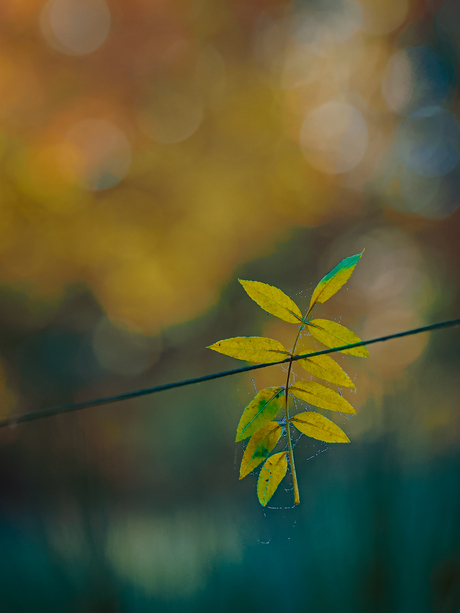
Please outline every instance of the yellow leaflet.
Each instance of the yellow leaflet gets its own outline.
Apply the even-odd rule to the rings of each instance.
[[[232,357],[254,363],[276,362],[287,358],[290,354],[286,348],[279,342],[275,340],[263,337],[257,337],[236,337],[216,342],[207,348]]]
[[[286,452],[280,452],[270,457],[263,466],[259,475],[257,487],[257,493],[259,501],[262,506],[266,506],[266,505],[276,490],[286,473],[287,469],[287,463]]]
[[[324,276],[315,289],[312,296],[308,312],[310,312],[315,304],[316,303],[323,303],[336,293],[346,282],[349,278],[362,255],[362,252],[344,259],[328,273]]]
[[[240,480],[247,475],[262,462],[267,458],[278,442],[281,436],[282,427],[276,422],[271,422],[254,434],[249,441],[242,459],[240,470]]]
[[[353,388],[356,387],[349,377],[337,363],[329,355],[321,355],[299,360],[297,361],[303,368],[317,377],[326,381],[342,386]]]
[[[261,282],[255,281],[249,281],[238,279],[247,293],[261,308],[285,321],[296,324],[302,323],[302,315],[300,310],[296,304],[284,292],[277,288]]]
[[[332,348],[361,342],[361,339],[354,333],[338,323],[329,320],[319,319],[314,319],[307,324],[309,332],[319,341],[328,347]],[[369,357],[369,351],[363,346],[345,350],[341,353],[362,357]]]
[[[293,416],[290,421],[292,422],[299,431],[308,436],[325,442],[334,443],[341,443],[350,442],[348,436],[333,422],[318,413],[312,412],[305,412]]]
[[[252,401],[246,407],[240,420],[237,430],[236,441],[240,441],[250,437],[273,419],[282,407],[282,399],[284,395],[284,387],[272,387],[260,391]]]
[[[341,396],[336,392],[318,383],[306,381],[298,381],[289,387],[289,391],[298,398],[305,401],[314,406],[325,409],[350,414],[355,414],[354,408]]]

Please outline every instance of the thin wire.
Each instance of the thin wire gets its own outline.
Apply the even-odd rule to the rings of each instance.
[[[289,362],[291,358],[289,357],[278,362],[253,365],[194,378],[112,396],[108,396],[83,402],[73,403],[47,408],[17,416],[14,416],[0,420],[0,428],[9,426],[13,427],[19,424],[93,407],[130,399],[181,387],[242,373]],[[313,357],[342,351],[393,339],[454,326],[460,325],[460,318],[457,319],[433,324],[356,343],[295,356],[294,361],[308,357]]]

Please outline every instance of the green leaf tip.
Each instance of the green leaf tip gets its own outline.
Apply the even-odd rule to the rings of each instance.
[[[324,303],[338,291],[347,281],[350,277],[356,265],[364,252],[364,248],[361,253],[345,258],[331,270],[326,274],[316,287],[312,295],[308,312],[309,314],[317,302],[318,303]]]
[[[323,277],[314,290],[307,313],[303,316],[297,304],[280,289],[262,282],[238,279],[248,296],[267,312],[299,328],[292,351],[276,340],[264,337],[236,337],[216,342],[207,348],[235,358],[267,366],[275,362],[286,363],[287,380],[284,386],[262,388],[245,408],[238,425],[236,435],[236,442],[248,439],[241,462],[239,478],[243,479],[261,464],[257,485],[257,496],[261,505],[265,507],[277,489],[290,466],[294,496],[294,505],[301,503],[294,459],[294,453],[291,435],[292,427],[310,438],[330,443],[350,443],[347,434],[333,422],[314,409],[289,416],[289,404],[298,399],[321,409],[351,415],[357,413],[349,402],[339,393],[328,387],[310,380],[291,380],[293,362],[298,360],[298,365],[319,379],[340,387],[356,388],[353,381],[335,360],[321,352],[311,351],[312,355],[296,353],[296,348],[303,329],[307,328],[310,335],[331,349],[360,357],[368,357],[369,353],[355,333],[334,321],[310,318],[310,312],[315,305],[324,303],[346,283],[364,252],[364,248],[361,253],[345,258]],[[283,451],[270,456],[283,435],[287,437],[287,444]],[[277,417],[278,411],[284,411],[284,421],[280,422]],[[354,344],[361,346],[348,349],[344,347]]]

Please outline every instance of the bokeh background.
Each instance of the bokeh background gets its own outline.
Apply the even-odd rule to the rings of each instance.
[[[459,316],[460,228],[460,112],[457,86],[460,45],[460,2],[454,0],[4,0],[0,4],[0,419],[54,405],[138,389],[236,367],[240,364],[205,347],[230,336],[265,335],[292,346],[295,328],[268,315],[246,296],[236,278],[254,279],[280,287],[305,310],[317,281],[342,258],[367,249],[348,285],[315,314],[339,320],[365,339]],[[355,418],[333,417],[353,441],[350,445],[324,445],[300,437],[296,449],[302,504],[293,509],[290,476],[264,511],[256,500],[256,475],[237,481],[242,448],[233,442],[240,413],[257,389],[284,381],[281,366],[76,413],[0,430],[0,611],[139,613],[155,611],[308,611],[312,613],[456,613],[460,607],[460,490],[459,331],[452,329],[371,346],[369,360],[340,355],[337,359],[356,382],[357,392],[342,391],[358,412]],[[306,335],[301,348],[319,347]]]

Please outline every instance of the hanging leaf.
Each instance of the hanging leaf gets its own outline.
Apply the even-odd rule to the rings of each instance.
[[[286,452],[280,452],[270,457],[263,466],[259,475],[257,487],[257,493],[259,501],[262,506],[265,506],[273,495],[286,473],[287,469],[287,463]]]
[[[323,303],[336,293],[346,282],[350,277],[364,250],[362,253],[351,256],[344,259],[328,273],[322,279],[314,290],[311,300],[308,313],[312,310],[313,306],[317,303]]]
[[[282,426],[275,422],[270,422],[252,436],[248,443],[242,459],[240,470],[240,480],[247,475],[262,462],[267,458],[278,442],[281,436]]]
[[[216,342],[207,348],[232,357],[254,363],[277,362],[287,358],[290,354],[288,351],[279,341],[263,337],[254,337],[236,337]]]
[[[347,374],[343,370],[336,361],[327,355],[320,355],[309,358],[301,359],[297,361],[303,368],[317,377],[328,382],[347,387],[355,388],[354,384]]]
[[[345,399],[336,392],[320,384],[313,382],[300,380],[289,386],[289,391],[298,398],[305,401],[314,406],[325,409],[348,414],[356,414],[355,410]]]
[[[256,281],[249,281],[238,279],[249,296],[263,309],[281,319],[288,322],[296,324],[302,324],[302,315],[300,310],[293,300],[286,295],[282,290],[264,283]]]
[[[338,323],[329,320],[321,319],[315,319],[310,321],[307,325],[309,332],[318,340],[329,348],[333,348],[361,342],[361,339],[354,333]],[[369,351],[363,346],[355,348],[343,350],[342,353],[362,357],[369,357]]]
[[[236,441],[240,441],[250,437],[273,419],[282,407],[282,399],[284,395],[284,387],[272,387],[260,391],[252,401],[246,407],[240,420],[237,430]]]
[[[265,507],[287,472],[288,456],[290,460],[295,505],[299,504],[300,498],[290,435],[290,421],[301,433],[324,442],[349,442],[347,435],[333,422],[313,410],[293,416],[289,421],[287,393],[320,408],[348,414],[355,414],[354,408],[339,394],[328,387],[312,381],[298,381],[291,384],[292,364],[293,356],[300,366],[319,379],[341,386],[355,388],[354,383],[334,359],[327,355],[316,355],[313,351],[304,356],[294,355],[300,335],[299,331],[291,352],[278,341],[263,337],[236,337],[213,343],[209,348],[220,353],[249,362],[267,364],[290,362],[285,386],[262,389],[246,407],[237,428],[236,441],[249,439],[240,465],[240,480],[248,475],[253,469],[262,464],[258,480],[257,491],[259,502]],[[336,322],[322,319],[307,320],[315,303],[323,303],[336,293],[348,280],[361,257],[362,253],[343,260],[323,278],[314,290],[307,315],[303,317],[297,304],[279,289],[262,282],[239,280],[247,294],[263,309],[285,321],[296,324],[302,330],[306,325],[311,335],[331,349],[361,343],[359,336]],[[284,408],[286,413],[288,450],[270,456],[285,430],[284,423],[275,422],[277,413]],[[370,356],[365,346],[351,349],[342,349],[343,353],[364,357]]]
[[[314,412],[305,412],[293,416],[290,420],[298,430],[307,436],[322,441],[330,443],[343,443],[350,442],[348,436],[344,433],[342,429],[333,422],[322,415]]]

